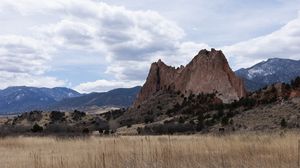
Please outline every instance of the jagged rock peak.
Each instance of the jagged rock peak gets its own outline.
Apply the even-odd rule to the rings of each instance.
[[[222,51],[213,49],[210,51],[203,49],[194,57],[190,63],[185,66],[176,69],[163,63],[161,60],[152,64],[146,82],[142,88],[135,103],[135,106],[140,104],[151,96],[158,91],[164,89],[171,88],[184,94],[188,94],[192,93],[196,94],[203,93],[209,93],[218,92],[217,96],[225,102],[230,102],[238,99],[246,95],[243,82],[240,78],[236,77],[234,73],[229,66],[226,58]]]

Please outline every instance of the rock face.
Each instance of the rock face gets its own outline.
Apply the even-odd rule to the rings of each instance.
[[[160,90],[165,89],[169,89],[179,91],[187,96],[191,93],[197,94],[202,93],[212,93],[217,92],[217,96],[224,102],[230,102],[234,100],[237,100],[246,95],[246,93],[243,82],[241,79],[236,76],[229,66],[227,61],[222,51],[218,51],[212,48],[211,51],[203,50],[200,51],[197,56],[195,56],[191,62],[184,67],[176,68],[169,66],[165,65],[160,59],[158,62],[152,63],[146,82],[143,86],[134,104],[135,107],[139,105],[150,97],[155,93]]]

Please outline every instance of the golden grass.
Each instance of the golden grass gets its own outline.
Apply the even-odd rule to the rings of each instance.
[[[0,139],[0,167],[3,168],[127,168],[151,168],[200,168],[205,167],[212,168],[227,167],[242,168],[255,168],[259,167],[264,168],[279,168],[298,167],[298,141],[300,135],[294,134],[288,134],[284,136],[274,135],[257,135],[249,134],[247,135],[211,136],[207,135],[195,136],[135,136],[113,137],[97,137],[66,139],[59,139],[52,137],[12,137]]]

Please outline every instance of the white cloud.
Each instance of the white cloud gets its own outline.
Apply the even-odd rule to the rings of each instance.
[[[61,45],[67,48],[73,45],[82,47],[82,49],[87,49],[87,46],[93,46],[94,49],[103,50],[108,52],[107,57],[113,57],[108,59],[129,60],[137,59],[141,60],[146,59],[152,54],[164,50],[172,50],[184,35],[184,31],[174,23],[166,19],[157,13],[152,11],[134,11],[128,10],[122,7],[114,6],[110,6],[104,3],[91,1],[74,1],[72,4],[65,3],[64,10],[67,15],[65,18],[57,23],[36,28],[45,33],[49,39],[53,39],[55,44]]]
[[[143,81],[136,81],[130,80],[126,81],[114,80],[96,80],[98,81],[82,83],[74,88],[75,90],[82,93],[97,92],[102,92],[110,90],[117,88],[129,88],[135,86],[142,85],[143,83]]]
[[[45,48],[41,42],[32,38],[27,37],[17,36],[12,35],[10,36],[0,36],[0,65],[1,63],[0,71],[5,71],[19,73],[41,74],[47,69],[46,62],[50,60],[50,56],[48,54],[49,50]]]
[[[132,11],[122,7],[109,5],[104,3],[92,1],[85,1],[86,5],[81,1],[74,1],[72,4],[64,3],[64,8],[67,15],[63,20],[53,24],[35,28],[43,34],[44,38],[49,39],[58,47],[62,49],[80,49],[88,52],[93,51],[99,52],[104,57],[108,64],[106,73],[111,74],[118,80],[143,80],[147,74],[150,63],[163,57],[171,63],[181,64],[186,62],[186,60],[192,56],[187,56],[187,50],[191,51],[191,46],[208,46],[204,44],[197,44],[190,42],[181,42],[185,34],[183,30],[173,22],[160,15],[156,12],[150,11]],[[193,53],[195,53],[202,48],[196,48]]]
[[[230,59],[235,70],[242,67],[248,67],[252,65],[268,58],[272,58],[277,57],[281,58],[300,59],[300,16],[297,18],[289,22],[278,30],[271,33],[267,35],[259,37],[232,45],[223,47],[223,49],[226,54]]]
[[[0,71],[0,88],[3,89],[9,86],[25,86],[44,87],[51,87],[49,88],[60,86],[65,86],[66,82],[66,81],[56,79],[55,77],[52,77],[40,75],[34,75],[26,73],[16,73],[5,71]]]
[[[185,39],[185,31],[175,23],[162,16],[158,12],[143,10],[130,10],[124,7],[116,6],[94,0],[13,0],[3,0],[0,4],[2,14],[6,10],[17,12],[22,16],[37,17],[55,17],[29,28],[33,32],[31,37],[15,36],[0,36],[0,73],[5,74],[1,76],[2,86],[7,85],[18,85],[22,84],[38,86],[47,86],[64,85],[65,82],[52,77],[48,77],[45,73],[52,68],[50,64],[52,58],[58,59],[64,57],[62,60],[70,60],[63,65],[75,62],[78,68],[82,62],[100,62],[107,65],[104,72],[99,73],[99,80],[92,82],[86,82],[74,87],[79,91],[83,92],[98,91],[104,91],[118,87],[129,87],[142,84],[146,78],[151,62],[161,59],[170,65],[176,66],[187,64],[200,49],[209,48],[207,44],[193,42]],[[235,69],[249,66],[269,57],[279,57],[300,59],[300,16],[273,33],[229,46],[222,47],[231,64]],[[226,24],[231,27],[245,28],[255,24],[251,21],[245,23],[241,22],[246,13],[242,15],[235,15],[231,17],[238,17],[239,25],[235,25],[227,24],[227,20],[221,17],[212,19],[199,15],[202,19],[196,26],[198,31],[206,32],[211,29],[218,30],[219,34],[212,40],[225,39],[220,34],[228,35],[223,31],[223,27],[211,26],[212,22],[226,20]],[[67,53],[83,53],[81,57],[75,57]],[[103,76],[109,76],[111,80],[103,79]],[[205,11],[211,9],[204,5]],[[90,58],[89,55],[97,55],[97,57]],[[258,22],[264,23],[266,18]],[[198,6],[193,9],[199,11]],[[198,20],[198,16],[191,19]],[[200,24],[204,24],[205,31]],[[221,4],[228,3],[223,0]],[[258,17],[253,17],[256,22]],[[203,37],[209,37],[205,33]],[[195,28],[194,23],[191,28]]]
[[[49,68],[47,65],[51,58],[52,57],[48,55],[51,50],[51,46],[46,48],[44,43],[35,39],[29,37],[10,35],[5,36],[0,36],[0,65],[1,63],[0,72],[0,88],[2,89],[9,86],[21,85],[34,86],[49,86],[47,87],[61,86],[66,83],[53,77],[43,76],[43,75]]]

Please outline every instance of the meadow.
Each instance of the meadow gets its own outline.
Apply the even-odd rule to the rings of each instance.
[[[95,136],[76,138],[36,137],[8,137],[0,139],[0,168],[127,168],[207,168],[217,168],[221,167],[226,168],[230,167],[237,168],[255,168],[259,167],[264,168],[293,168],[299,166],[298,139],[300,139],[300,135],[293,133],[282,135],[276,134],[270,135],[259,135],[251,134],[218,136],[208,135],[163,136],[129,136],[107,137],[99,137]]]

